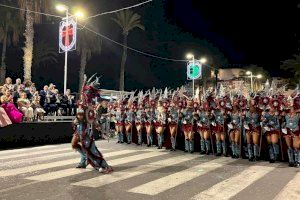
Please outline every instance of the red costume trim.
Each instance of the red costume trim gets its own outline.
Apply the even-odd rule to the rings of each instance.
[[[224,131],[224,127],[218,124],[214,127],[213,128],[213,132],[218,133],[223,133]]]
[[[183,127],[183,131],[186,132],[192,132],[193,128],[193,125],[191,124],[184,124]]]
[[[283,134],[284,137],[296,137],[294,136],[299,137],[300,135],[300,130],[293,132],[289,129],[287,129],[287,134]]]
[[[124,126],[124,122],[122,122],[118,121],[118,123],[117,121],[115,125],[118,126]]]

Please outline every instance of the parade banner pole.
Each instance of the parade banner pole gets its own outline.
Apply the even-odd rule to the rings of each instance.
[[[68,57],[68,49],[66,49],[65,53],[65,57],[64,72],[64,94],[66,94],[67,86],[67,73]],[[69,17],[69,12],[67,8],[66,10],[66,37],[68,37]]]

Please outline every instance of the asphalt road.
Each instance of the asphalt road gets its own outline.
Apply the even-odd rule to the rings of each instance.
[[[295,200],[300,199],[300,170],[296,168],[289,168],[286,163],[280,163],[270,164],[266,162],[251,163],[246,160],[234,160],[229,158],[210,156],[201,156],[197,153],[193,154],[186,154],[180,151],[172,152],[165,150],[159,150],[154,147],[150,148],[124,144],[117,144],[113,141],[98,141],[97,145],[108,161],[114,168],[115,172],[108,175],[101,174],[89,167],[85,169],[74,169],[79,160],[79,154],[71,150],[70,144],[54,145],[30,148],[0,151],[0,200],[32,200],[39,199],[64,200],[75,199],[82,200],[91,199],[95,200],[122,199],[134,200],[139,199],[168,199],[185,200],[240,199],[251,200],[255,199],[268,200],[274,199],[283,200]]]

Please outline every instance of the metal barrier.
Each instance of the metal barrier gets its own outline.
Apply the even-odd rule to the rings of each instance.
[[[75,116],[44,116],[44,120],[42,121],[39,122],[73,122],[75,120]]]

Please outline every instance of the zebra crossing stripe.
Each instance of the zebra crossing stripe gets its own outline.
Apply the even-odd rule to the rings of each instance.
[[[43,156],[44,154],[51,153],[55,153],[60,152],[67,151],[71,152],[72,150],[72,148],[70,147],[66,148],[49,149],[40,151],[36,151],[24,153],[10,155],[0,156],[0,160],[10,159],[22,157],[29,156]]]
[[[0,177],[5,177],[17,175],[31,172],[48,169],[52,168],[59,167],[67,165],[74,164],[79,162],[79,158],[77,157],[78,158],[60,161],[52,162],[51,163],[39,164],[28,166],[20,168],[13,169],[3,170],[0,171]],[[108,153],[104,154],[105,158],[107,157],[129,154],[127,153],[133,151],[131,150],[124,150],[120,151]]]
[[[23,148],[19,149],[7,150],[2,150],[0,151],[0,155],[19,153],[20,152],[33,151],[43,149],[54,149],[59,147],[56,145],[46,145],[44,146],[35,147],[29,148]]]
[[[251,166],[238,174],[217,184],[193,197],[192,200],[216,200],[214,199],[223,200],[228,200],[253,183],[275,169],[275,167],[265,166]]]
[[[153,171],[166,167],[171,166],[195,159],[197,157],[193,156],[182,155],[180,156],[174,157],[162,160],[147,164],[148,165],[143,165],[126,170],[121,171],[119,172],[115,172],[111,174],[104,176],[100,176],[93,178],[73,183],[70,185],[81,186],[96,188],[99,187],[116,182],[131,178],[140,175]]]
[[[284,199],[289,200],[295,200],[300,198],[300,190],[299,186],[300,182],[300,173],[298,172],[293,179],[288,182],[288,183],[280,192],[274,199],[275,200],[280,200]]]
[[[48,181],[62,178],[83,173],[88,172],[92,170],[91,168],[88,168],[84,170],[80,170],[72,168],[70,168],[68,169],[62,170],[34,176],[29,177],[25,178],[29,180],[42,181]],[[142,160],[154,157],[161,155],[168,154],[165,152],[148,152],[142,154],[125,157],[108,161],[108,164],[113,166],[118,165],[124,164],[140,160]],[[99,174],[96,175],[99,176]]]
[[[135,193],[151,195],[156,195],[160,193],[180,185],[197,177],[221,167],[227,164],[234,162],[235,160],[227,158],[221,158],[203,163],[187,169],[164,177],[144,184],[128,190],[128,192]]]
[[[48,160],[60,158],[71,156],[78,156],[78,153],[74,151],[71,152],[63,153],[48,155],[46,155],[41,157],[37,157],[21,159],[17,160],[2,162],[0,160],[0,167],[7,166],[12,166],[20,164],[36,162],[46,161]],[[131,150],[127,150],[127,153],[132,153],[137,151]],[[106,155],[105,152],[104,154]]]

